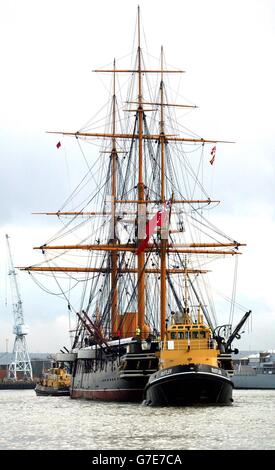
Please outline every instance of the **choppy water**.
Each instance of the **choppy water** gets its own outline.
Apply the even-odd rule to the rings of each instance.
[[[0,449],[113,449],[140,449],[153,450],[178,449],[182,450],[199,449],[261,449],[270,450],[275,449],[275,391],[234,390],[234,405],[223,407],[151,408],[136,404],[120,404],[73,400],[68,397],[36,397],[34,390],[10,391],[0,390]]]

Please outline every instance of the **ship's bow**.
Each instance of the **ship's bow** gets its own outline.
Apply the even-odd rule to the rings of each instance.
[[[227,405],[232,403],[232,397],[233,383],[224,370],[203,364],[195,365],[180,365],[169,368],[163,369],[152,375],[145,389],[145,403],[149,405],[162,406],[180,406],[198,404],[214,404]]]

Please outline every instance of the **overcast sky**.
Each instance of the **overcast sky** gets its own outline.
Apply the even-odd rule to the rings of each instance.
[[[252,330],[235,345],[242,349],[275,349],[274,250],[275,231],[274,188],[274,175],[275,142],[274,138],[275,80],[275,0],[140,0],[142,23],[146,39],[144,46],[154,57],[158,57],[163,44],[167,62],[187,72],[182,82],[182,95],[199,106],[199,110],[191,114],[188,127],[206,138],[215,138],[235,141],[235,145],[218,147],[213,177],[212,197],[223,200],[212,219],[225,231],[240,241],[247,243],[240,260],[237,300],[253,311]],[[126,0],[102,0],[98,2],[86,0],[17,0],[1,1],[0,6],[1,73],[0,78],[0,174],[1,244],[0,350],[4,351],[7,337],[10,351],[13,343],[11,305],[5,306],[7,278],[5,264],[6,255],[5,232],[10,235],[15,265],[31,265],[34,260],[32,246],[43,244],[55,229],[57,222],[30,214],[35,211],[58,210],[74,183],[85,173],[85,165],[73,144],[65,144],[57,151],[55,137],[45,134],[46,130],[78,130],[106,100],[106,90],[100,78],[91,71],[132,52],[138,2]],[[31,327],[28,341],[31,352],[55,351],[68,343],[68,317],[64,303],[40,290],[25,273],[19,274],[26,323]],[[222,272],[218,266],[217,288],[223,289]]]

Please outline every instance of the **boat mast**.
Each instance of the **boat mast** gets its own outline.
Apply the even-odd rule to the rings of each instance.
[[[117,281],[118,277],[117,262],[118,253],[114,251],[111,254],[111,290],[112,294],[111,315],[111,335],[113,336],[117,334],[118,299]],[[111,221],[112,233],[110,241],[114,243],[116,242],[115,205],[115,201],[117,198],[117,157],[116,140],[114,136],[112,139],[112,150],[111,154],[112,166],[111,193],[112,191],[112,201],[111,205],[112,209]],[[115,120],[116,116],[116,63],[114,59],[113,91],[112,116],[112,132],[115,136],[116,128],[116,124]]]
[[[160,280],[160,331],[161,339],[163,341],[166,327],[166,254],[167,240],[162,236],[164,235],[162,230],[160,230],[161,235],[160,250],[160,267],[161,271]],[[164,93],[163,70],[163,47],[161,47],[161,71],[160,94],[160,137],[161,159],[161,200],[162,206],[164,206],[165,200],[165,145],[164,122]],[[166,217],[166,213],[164,216]]]
[[[138,140],[139,144],[138,165],[138,200],[142,208],[144,208],[143,202],[145,201],[144,194],[143,171],[143,114],[142,91],[141,53],[140,28],[140,8],[138,5]],[[138,257],[138,324],[142,337],[144,330],[145,308],[145,255],[144,250],[137,255]],[[137,206],[138,215],[140,214],[139,203]]]

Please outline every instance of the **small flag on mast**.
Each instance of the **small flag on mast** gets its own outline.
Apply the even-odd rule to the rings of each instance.
[[[215,159],[216,153],[216,146],[214,146],[211,151],[211,155],[212,157],[210,161],[209,161],[212,166],[213,164]]]
[[[56,146],[58,150],[61,146],[61,142],[59,141],[56,145]]]

